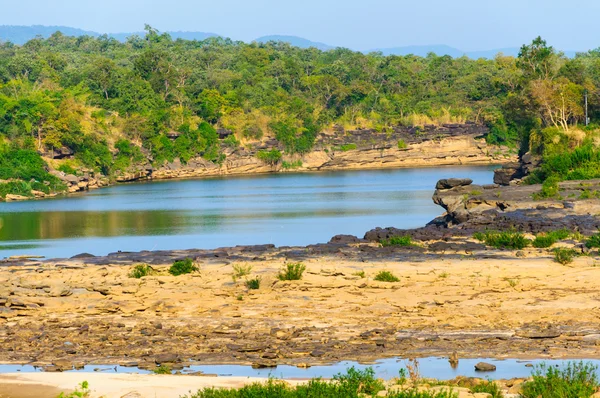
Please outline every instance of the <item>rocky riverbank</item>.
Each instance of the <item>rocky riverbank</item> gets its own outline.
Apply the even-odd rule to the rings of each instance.
[[[517,157],[509,148],[488,145],[484,138],[489,130],[484,126],[474,124],[452,125],[426,126],[422,128],[410,128],[398,127],[392,132],[379,132],[372,130],[361,130],[345,131],[341,129],[320,133],[312,151],[303,155],[284,155],[280,162],[269,164],[256,157],[259,151],[274,149],[284,150],[276,140],[267,140],[251,147],[223,148],[225,159],[222,163],[215,163],[201,157],[193,158],[184,165],[179,159],[154,168],[149,158],[144,165],[138,165],[118,174],[112,179],[92,170],[82,170],[75,175],[54,170],[50,171],[65,183],[68,193],[80,192],[120,183],[147,180],[243,175],[267,173],[388,168],[449,166],[456,165],[512,164]],[[7,196],[6,200],[23,200],[57,195],[36,191],[32,197],[17,195]]]
[[[433,199],[448,212],[425,227],[413,230],[373,229],[363,237],[336,236],[328,243],[304,247],[242,246],[209,250],[184,250],[129,253],[118,252],[101,257],[82,254],[69,259],[40,260],[21,258],[3,260],[0,269],[0,320],[0,363],[32,363],[52,372],[90,364],[118,364],[151,369],[164,363],[176,369],[192,364],[231,363],[267,367],[288,364],[301,367],[352,359],[366,361],[384,357],[430,356],[544,358],[600,358],[600,335],[596,327],[600,311],[596,305],[599,255],[582,244],[581,237],[570,236],[555,245],[583,254],[565,266],[555,261],[552,249],[527,247],[517,250],[496,250],[472,238],[473,232],[488,229],[523,231],[527,235],[566,227],[582,236],[596,232],[600,200],[582,193],[600,189],[600,181],[560,183],[562,199],[533,200],[540,186],[474,186],[467,180],[440,180]],[[307,268],[301,280],[284,282],[276,277],[287,263],[303,263]],[[174,261],[191,258],[200,270],[187,275],[171,276],[167,270]],[[413,244],[401,246],[381,246],[380,240],[399,235],[411,235]],[[129,276],[135,264],[149,264],[153,274],[137,279]],[[385,283],[375,276],[382,271],[390,271],[399,280]],[[247,278],[260,279],[260,289],[251,289],[245,282]],[[247,269],[250,275],[234,277],[240,268]]]

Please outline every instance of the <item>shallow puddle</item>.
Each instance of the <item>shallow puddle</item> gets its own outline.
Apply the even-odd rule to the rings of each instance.
[[[230,376],[247,377],[269,377],[291,379],[330,378],[339,373],[343,373],[349,368],[353,366],[358,369],[373,368],[377,378],[390,379],[398,376],[400,369],[406,368],[407,360],[399,358],[390,358],[376,361],[371,364],[361,364],[351,361],[344,361],[332,365],[316,366],[308,368],[300,368],[283,364],[275,368],[261,369],[254,369],[250,366],[240,365],[197,365],[184,368],[181,372],[185,374],[199,372],[206,374],[214,374],[224,377]],[[527,377],[531,375],[533,365],[544,363],[554,366],[561,366],[570,361],[580,361],[578,360],[557,360],[479,359],[461,359],[457,367],[453,369],[446,358],[429,357],[419,359],[419,372],[422,377],[440,379],[451,379],[458,376],[475,377],[494,379],[507,379],[521,377]],[[109,365],[87,365],[82,369],[69,371],[73,372],[107,372],[148,374],[153,372],[137,368]],[[29,372],[38,372],[42,369],[27,365],[0,365],[0,373]],[[487,362],[495,365],[497,369],[491,372],[481,372],[475,371],[474,367],[477,362]],[[600,367],[600,360],[582,360]]]

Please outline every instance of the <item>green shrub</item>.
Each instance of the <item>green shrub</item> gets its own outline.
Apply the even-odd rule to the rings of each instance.
[[[572,234],[569,230],[565,229],[561,229],[559,230],[552,231],[547,234],[547,235],[552,237],[558,241],[566,239],[572,235]]]
[[[538,235],[533,241],[532,243],[533,247],[538,248],[547,248],[551,246],[555,243],[556,243],[556,239],[553,237],[549,235]]]
[[[174,276],[180,276],[178,275],[189,274],[198,271],[198,266],[194,265],[192,259],[188,258],[184,260],[175,261],[169,269],[169,273]]]
[[[536,366],[532,374],[533,380],[523,384],[521,395],[524,398],[570,398],[589,397],[593,395],[599,386],[596,373],[597,367],[589,363],[579,362],[569,362],[566,366],[560,367],[543,364]]]
[[[384,239],[380,241],[380,242],[383,247],[394,246],[411,246],[413,245],[411,236],[407,235],[403,235],[405,236],[393,236],[387,239]]]
[[[278,278],[283,281],[286,280],[290,281],[295,280],[301,280],[303,273],[306,269],[306,266],[301,263],[286,263],[283,270],[279,273]]]
[[[386,282],[398,282],[401,280],[389,271],[381,271],[373,278],[377,281]]]
[[[246,276],[250,274],[253,268],[252,265],[247,264],[245,265],[244,265],[237,264],[233,265],[233,273],[232,277],[234,281],[244,276]]]
[[[503,394],[498,384],[494,381],[488,380],[470,388],[472,393],[485,393],[490,394],[492,398],[503,398]]]
[[[371,367],[363,371],[351,368],[344,374],[338,374],[330,381],[319,379],[313,379],[303,384],[292,386],[281,380],[270,379],[264,383],[255,383],[236,389],[205,388],[195,393],[181,398],[348,398],[371,397],[377,396],[380,391],[384,390],[384,385],[382,381],[375,378],[374,372]],[[435,392],[419,391],[415,388],[404,391],[390,392],[385,396],[392,398],[457,398],[458,394],[449,391]]]
[[[153,371],[154,374],[172,374],[172,370],[169,366],[165,365],[161,365],[156,368]]]
[[[63,163],[57,167],[57,170],[63,172],[67,174],[76,175],[77,171],[76,169],[72,167],[69,163]]]
[[[407,148],[407,145],[404,140],[400,139],[397,144],[398,148],[399,149],[403,149]]]
[[[339,147],[339,150],[344,152],[352,150],[356,150],[357,149],[357,145],[353,143],[349,143],[351,144],[344,144]]]
[[[296,169],[302,167],[303,164],[301,160],[297,160],[297,161],[290,162],[284,161],[282,163],[282,169],[289,170]]]
[[[250,279],[246,280],[245,284],[248,289],[253,290],[257,290],[260,288],[261,280],[261,279],[258,275],[257,277]]]
[[[558,248],[554,249],[554,261],[563,265],[569,264],[573,261],[576,254],[576,252],[572,249],[561,248]]]
[[[151,267],[147,264],[136,264],[131,270],[129,274],[129,277],[139,279],[146,276],[152,275],[154,272],[153,268]]]
[[[279,163],[282,157],[282,156],[281,152],[277,149],[273,149],[269,151],[265,150],[261,150],[257,152],[256,157],[260,160],[269,165],[273,166]]]
[[[487,231],[483,232],[478,232],[473,235],[475,239],[483,242],[487,245],[499,249],[508,249],[519,250],[524,248],[531,244],[529,240],[525,238],[523,234],[513,231],[506,231],[502,232],[494,231]]]
[[[5,183],[0,183],[0,197],[5,198],[9,194],[18,195],[28,197],[33,197],[30,186],[27,182],[21,181],[10,181]]]
[[[597,234],[590,236],[586,241],[586,247],[591,248],[600,248],[600,233],[597,233]]]
[[[235,148],[239,147],[240,143],[240,142],[236,137],[234,134],[232,134],[228,136],[222,141],[223,145],[224,145],[231,148]]]
[[[84,381],[78,385],[74,392],[70,393],[71,394],[66,394],[62,392],[59,394],[57,398],[86,398],[90,396],[91,392],[89,388],[89,383],[86,381]]]
[[[558,195],[559,191],[559,186],[558,184],[560,180],[558,177],[553,176],[546,179],[543,183],[541,189],[539,193],[534,194],[534,199],[554,198]]]

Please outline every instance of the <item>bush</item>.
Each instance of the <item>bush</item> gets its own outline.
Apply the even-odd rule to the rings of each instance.
[[[533,247],[538,248],[547,248],[551,246],[555,243],[556,243],[556,239],[553,237],[549,235],[538,235],[533,241],[532,243]]]
[[[392,246],[411,246],[413,245],[411,236],[407,235],[403,235],[405,236],[393,236],[388,239],[384,239],[380,241],[380,242],[383,247]]]
[[[508,249],[519,250],[527,247],[530,243],[530,241],[524,237],[524,235],[518,232],[512,231],[496,232],[498,231],[487,231],[483,232],[478,232],[474,234],[474,238],[485,243],[487,245],[499,249]]]
[[[596,391],[599,386],[596,373],[597,367],[589,363],[577,362],[570,362],[565,366],[560,368],[545,364],[537,365],[532,374],[533,380],[523,384],[521,395],[524,398],[534,398],[541,397],[545,398],[588,397],[592,396]]]
[[[245,284],[248,289],[253,290],[258,290],[260,287],[261,282],[261,278],[257,276],[257,277],[250,279],[246,280]]]
[[[10,181],[6,183],[0,183],[0,197],[5,198],[7,194],[19,195],[29,197],[33,197],[33,194],[31,192],[31,188],[29,184],[23,181]]]
[[[572,249],[560,248],[556,248],[558,249],[554,249],[554,261],[563,265],[569,264],[573,261],[576,254],[576,252]]]
[[[397,144],[398,148],[399,149],[403,149],[407,148],[407,145],[404,140],[400,139]]]
[[[340,146],[339,149],[339,150],[344,152],[352,150],[356,150],[357,149],[357,145],[353,143],[349,143],[351,144],[345,144]]]
[[[178,275],[189,274],[198,271],[198,267],[194,264],[190,258],[187,258],[184,260],[175,261],[169,269],[169,273],[174,276],[180,276]]]
[[[265,150],[261,150],[257,152],[256,157],[260,160],[269,165],[273,166],[279,163],[282,157],[282,155],[280,151],[276,149],[273,149],[269,151]]]
[[[287,170],[296,169],[302,167],[303,164],[301,160],[297,160],[297,161],[290,162],[284,161],[282,163],[282,169]]]
[[[90,396],[91,392],[89,388],[89,383],[86,381],[84,381],[78,385],[74,392],[70,393],[71,394],[66,394],[62,392],[59,394],[57,398],[86,398]]]
[[[572,235],[570,231],[566,229],[559,229],[561,230],[557,230],[549,232],[548,235],[552,237],[558,241],[566,239],[570,236]]]
[[[246,276],[250,274],[253,268],[251,265],[242,265],[236,264],[234,265],[233,266],[233,280],[236,281],[240,278],[244,276]]]
[[[131,270],[129,274],[129,277],[139,279],[146,276],[152,275],[154,272],[153,268],[151,267],[147,264],[136,264]]]
[[[493,381],[489,380],[481,383],[471,388],[470,389],[472,393],[485,393],[490,394],[492,398],[502,398],[503,396],[502,392],[498,384]]]
[[[169,366],[165,365],[161,365],[156,368],[153,371],[154,374],[172,374],[172,370]]]
[[[286,280],[290,281],[295,280],[301,280],[303,273],[306,269],[306,266],[301,263],[287,263],[282,271],[279,273],[278,278],[283,281]]]
[[[389,271],[381,271],[373,278],[377,281],[386,282],[398,282],[401,280]]]
[[[597,233],[597,234],[590,236],[586,241],[586,247],[591,248],[600,248],[600,233]]]
[[[548,198],[554,198],[558,195],[559,191],[559,186],[558,184],[560,180],[558,177],[553,176],[546,179],[543,183],[541,189],[539,193],[534,194],[534,199],[538,200]]]
[[[345,374],[338,374],[330,381],[318,379],[312,379],[308,383],[292,386],[283,381],[271,379],[264,383],[255,383],[245,386],[238,390],[234,389],[205,388],[194,394],[181,398],[311,398],[344,398],[373,397],[385,388],[382,381],[375,378],[375,374],[372,367],[362,371],[351,367]],[[457,394],[447,391],[436,392],[420,391],[415,389],[388,393],[386,397],[393,398],[456,398]]]

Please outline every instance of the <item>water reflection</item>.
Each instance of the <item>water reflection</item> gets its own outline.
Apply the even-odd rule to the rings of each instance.
[[[443,211],[431,201],[432,188],[440,177],[468,176],[478,183],[491,183],[493,167],[464,167],[456,168],[386,170],[326,173],[282,174],[241,178],[174,181],[122,185],[94,191],[82,195],[30,202],[0,203],[0,257],[24,253],[65,257],[84,251],[99,254],[120,250],[141,250],[228,246],[239,244],[273,243],[279,245],[301,245],[326,241],[335,234],[346,233],[359,235],[376,226],[393,226],[407,228],[421,226]]]

